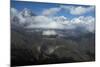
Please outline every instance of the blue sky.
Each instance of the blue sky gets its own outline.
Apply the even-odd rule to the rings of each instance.
[[[81,6],[84,8],[87,8],[91,6],[89,5],[80,5],[68,4],[64,4],[50,3],[45,3],[35,2],[31,2],[17,1],[11,1],[11,7],[12,7],[20,11],[24,9],[25,8],[31,9],[35,14],[40,15],[43,11],[44,10],[52,8],[56,8],[54,7],[59,8],[61,6],[65,6],[69,7],[72,6],[76,7]],[[69,18],[70,19],[75,18],[73,17],[84,16],[90,16],[95,17],[95,8],[93,8],[93,10],[87,12],[79,15],[76,15],[70,14],[69,10],[62,9],[53,16],[64,16]]]

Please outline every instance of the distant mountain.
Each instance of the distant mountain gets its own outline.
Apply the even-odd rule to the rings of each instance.
[[[11,18],[11,25],[17,26],[21,26],[24,27],[30,24],[31,21],[32,23],[32,16],[36,16],[36,14],[34,14],[34,12],[32,10],[25,8],[23,10],[17,13],[17,15],[15,15],[12,17]],[[12,14],[11,13],[11,15],[12,15]]]
[[[33,11],[27,8],[24,8],[19,14],[23,16],[23,17],[27,17],[36,16],[33,12]]]

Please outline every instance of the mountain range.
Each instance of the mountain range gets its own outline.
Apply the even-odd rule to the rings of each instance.
[[[77,62],[90,61],[94,61],[95,59],[95,34],[94,29],[92,32],[88,30],[83,26],[76,26],[72,28],[68,27],[62,27],[63,25],[65,26],[66,24],[57,23],[57,25],[55,24],[52,26],[51,21],[50,25],[51,23],[50,27],[47,20],[52,21],[48,18],[44,19],[45,16],[37,16],[34,12],[29,9],[26,8],[21,11],[20,12],[14,9],[11,12],[11,46],[11,65],[14,66],[31,65],[44,64],[63,63],[68,62],[66,63],[73,62]],[[66,21],[66,19],[62,19],[58,21]],[[47,21],[45,22],[42,22],[42,21],[43,20]],[[37,19],[42,19],[42,20],[36,20]],[[41,21],[42,23],[41,25]],[[53,22],[55,23],[57,22]]]

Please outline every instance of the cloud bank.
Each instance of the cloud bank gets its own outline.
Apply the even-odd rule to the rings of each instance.
[[[95,29],[95,20],[94,17],[91,16],[79,16],[79,17],[74,17],[74,18],[70,19],[64,16],[53,16],[51,17],[49,16],[52,12],[53,14],[57,13],[59,10],[62,10],[57,8],[52,8],[48,10],[44,10],[44,11],[42,11],[42,15],[39,16],[31,16],[31,15],[28,15],[28,12],[29,14],[32,14],[29,12],[29,10],[25,10],[26,12],[25,12],[25,15],[28,15],[28,16],[24,16],[22,15],[22,12],[18,12],[18,10],[15,9],[15,8],[11,8],[11,19],[14,19],[15,16],[16,16],[16,18],[18,18],[18,21],[17,22],[21,25],[25,25],[24,28],[45,28],[45,29],[75,29],[79,27],[80,28],[84,29],[85,30],[89,31],[89,32],[94,32],[94,29]],[[85,13],[86,11],[89,11],[92,10],[94,8],[88,7],[88,9],[82,7],[76,7],[76,8],[73,8],[74,9],[70,8],[71,10],[75,9],[76,14],[72,10],[71,13],[76,15],[76,14],[82,14],[82,13]],[[17,21],[13,20],[10,22],[15,23]],[[76,11],[80,10],[80,12],[78,13],[78,12],[76,12]],[[80,9],[82,9],[80,10]],[[69,8],[68,8],[69,9]],[[82,10],[82,11],[81,11]]]
[[[42,15],[48,16],[53,15],[60,11],[62,9],[60,8],[51,8],[43,10]]]
[[[91,11],[94,10],[94,6],[87,7],[77,6],[78,7],[72,6],[61,6],[61,8],[67,10],[65,11],[69,11],[70,14],[75,15],[81,15]]]
[[[66,11],[66,15],[69,11],[70,14],[75,15],[80,15],[93,11],[95,7],[93,6],[86,7],[80,6],[67,6],[61,5],[60,7],[56,7],[43,10],[42,15],[48,16],[57,14],[57,13],[61,11],[62,9]]]

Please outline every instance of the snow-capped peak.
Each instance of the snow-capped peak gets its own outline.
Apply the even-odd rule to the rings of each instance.
[[[32,12],[33,11],[27,8],[24,8],[20,13],[23,17],[28,17],[36,15]]]

